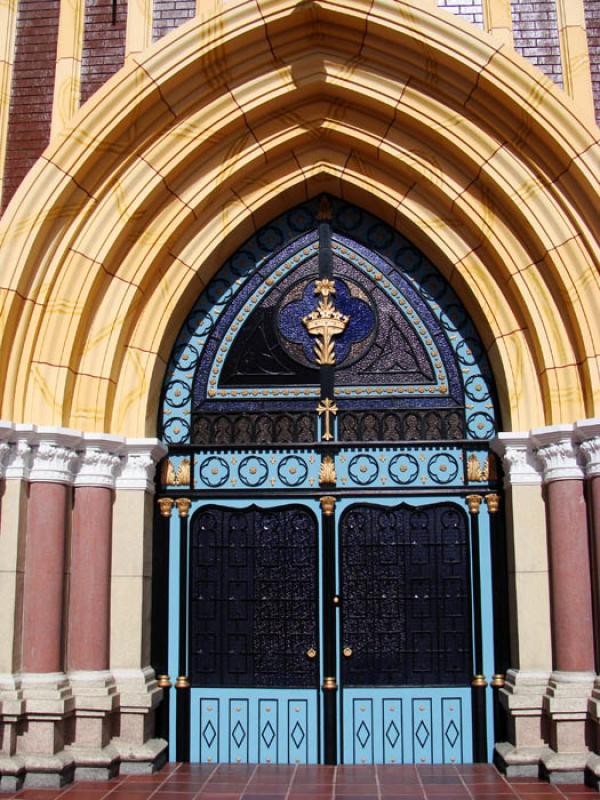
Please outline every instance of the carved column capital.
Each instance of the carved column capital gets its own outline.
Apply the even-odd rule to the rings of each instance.
[[[78,460],[77,447],[81,440],[81,433],[75,430],[49,427],[41,427],[36,429],[35,436],[31,441],[32,449],[32,458],[29,479],[32,483],[37,481],[69,484],[73,483]]]
[[[141,490],[154,493],[154,480],[157,462],[166,454],[167,448],[158,439],[126,439],[121,451],[122,461],[120,473],[116,479],[116,489]]]
[[[506,488],[516,485],[531,485],[540,484],[542,479],[542,466],[534,451],[532,442],[529,433],[500,433],[496,439],[492,442],[491,447],[503,460],[505,479],[504,484]]]
[[[580,444],[580,450],[585,471],[587,477],[596,477],[600,476],[600,419],[579,420],[575,426],[575,435]]]
[[[100,487],[114,489],[116,477],[120,470],[121,460],[118,454],[124,444],[125,440],[119,437],[107,435],[83,434],[83,448],[81,448],[75,480],[75,487]]]
[[[543,466],[543,479],[545,483],[557,480],[576,479],[582,479],[584,474],[579,461],[577,448],[574,439],[574,425],[558,425],[532,430],[532,438],[536,453]]]

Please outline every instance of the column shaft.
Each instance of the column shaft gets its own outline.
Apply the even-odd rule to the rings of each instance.
[[[30,488],[24,586],[23,655],[23,668],[25,672],[40,673],[62,671],[62,630],[64,583],[66,513],[70,489],[62,483],[33,482]]]
[[[589,671],[594,670],[593,632],[589,548],[586,511],[582,479],[555,480],[547,484],[549,543],[551,566],[551,604],[554,658],[554,669],[561,671]]]
[[[112,490],[102,487],[77,487],[75,491],[71,552],[71,565],[68,640],[68,664],[70,670],[107,670],[109,665],[111,537],[112,529]]]

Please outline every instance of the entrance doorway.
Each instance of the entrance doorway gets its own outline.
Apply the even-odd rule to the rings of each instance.
[[[364,212],[329,197],[292,211],[255,235],[218,273],[192,311],[181,332],[165,380],[160,423],[170,452],[162,467],[155,555],[155,585],[165,587],[154,627],[167,646],[154,645],[155,663],[177,679],[171,691],[169,737],[174,757],[209,763],[460,763],[487,759],[493,732],[491,677],[495,672],[490,526],[497,527],[497,475],[487,442],[496,429],[491,374],[475,329],[447,283],[409,242]]]

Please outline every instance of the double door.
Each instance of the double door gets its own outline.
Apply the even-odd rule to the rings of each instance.
[[[460,499],[368,497],[331,495],[288,499],[192,501],[184,538],[172,535],[170,608],[181,612],[171,630],[173,658],[186,663],[190,686],[186,693],[190,760],[198,762],[265,763],[455,763],[472,761],[471,682],[473,671],[470,523]],[[181,734],[183,704],[171,703],[172,739]]]

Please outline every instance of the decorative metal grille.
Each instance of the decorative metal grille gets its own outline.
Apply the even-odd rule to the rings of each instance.
[[[318,680],[317,661],[307,659],[306,650],[317,645],[317,528],[314,516],[304,508],[292,505],[273,509],[252,508],[241,510],[213,506],[200,509],[191,520],[190,554],[190,674],[192,685],[208,687],[271,687],[308,688],[316,686]]]
[[[405,505],[390,507],[370,505],[353,506],[343,514],[340,523],[342,574],[342,647],[351,647],[353,655],[343,659],[342,674],[344,686],[424,686],[465,685],[471,678],[470,586],[467,520],[462,511],[448,502],[416,509]]]

